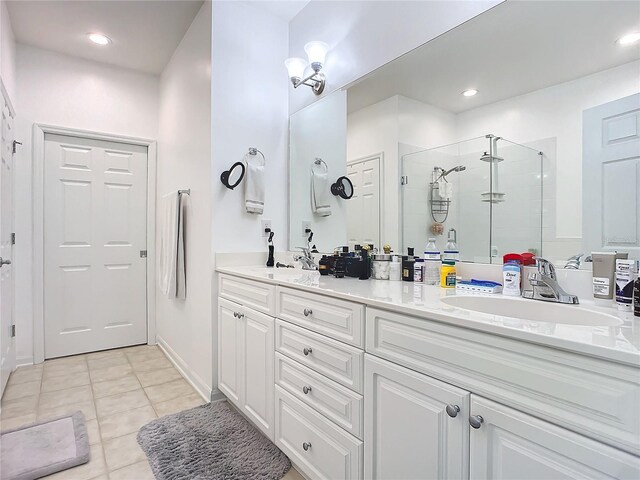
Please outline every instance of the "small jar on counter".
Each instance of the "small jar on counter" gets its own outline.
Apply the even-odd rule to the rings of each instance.
[[[392,256],[389,254],[374,254],[372,261],[372,277],[377,280],[389,280],[390,278],[391,262]]]

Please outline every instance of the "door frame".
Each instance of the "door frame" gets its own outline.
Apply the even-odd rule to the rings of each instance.
[[[147,146],[147,230],[146,237],[147,247],[146,284],[147,324],[147,344],[156,344],[155,285],[156,258],[155,251],[156,196],[157,154],[157,141],[143,138],[111,134],[38,123],[33,124],[33,169],[32,173],[33,187],[33,339],[34,363],[44,362],[45,349],[44,320],[44,168],[45,134],[54,134],[143,146]]]
[[[382,242],[383,234],[386,228],[386,216],[384,211],[385,189],[384,168],[385,164],[384,159],[384,151],[377,153],[355,158],[356,159],[347,160],[346,166],[348,167],[357,164],[377,159],[379,160],[378,166],[379,182],[379,216],[378,237],[380,242]],[[383,245],[379,245],[380,248]]]

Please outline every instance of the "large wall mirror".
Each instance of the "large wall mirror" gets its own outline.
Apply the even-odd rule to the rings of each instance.
[[[561,264],[574,255],[600,250],[619,250],[640,257],[640,43],[625,45],[617,41],[623,34],[640,29],[640,6],[639,2],[581,1],[507,1],[393,61],[343,89],[293,114],[290,120],[290,236],[292,249],[305,243],[305,228],[310,225],[318,251],[332,251],[336,246],[372,243],[378,248],[389,243],[397,253],[413,246],[420,253],[431,236],[443,251],[449,239],[455,238],[463,262],[500,263],[505,253],[530,251]],[[330,193],[331,184],[345,175],[353,184],[353,196],[348,199]]]

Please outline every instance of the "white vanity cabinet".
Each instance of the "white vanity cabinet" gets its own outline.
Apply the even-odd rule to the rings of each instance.
[[[364,479],[462,479],[468,477],[469,413],[469,392],[463,390],[370,355],[365,355],[365,460]]]
[[[634,479],[640,478],[640,459],[634,456],[590,439],[583,436],[484,398],[472,395],[470,423],[479,428],[471,427],[470,442],[470,479],[551,479],[555,480],[584,478],[593,479],[599,478]]]
[[[267,436],[273,440],[274,418],[274,318],[247,307],[219,297],[218,318],[218,387],[237,408],[243,413]]]

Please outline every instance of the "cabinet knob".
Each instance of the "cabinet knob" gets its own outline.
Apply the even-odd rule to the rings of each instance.
[[[312,309],[308,308],[305,308],[303,312],[305,314],[303,315],[307,317],[313,314]]]
[[[312,348],[308,347],[309,348],[304,348],[303,351],[304,355],[307,356],[311,354],[312,352]]]
[[[469,422],[471,426],[475,429],[479,429],[484,421],[483,417],[479,415],[474,415],[469,417]]]
[[[312,391],[312,387],[310,386],[303,386],[303,388],[302,389],[304,394],[307,394]]]
[[[238,312],[233,312],[234,317],[237,318],[238,318],[238,314],[239,316]]]
[[[304,442],[302,446],[305,451],[308,451],[311,447],[312,446],[310,442]]]
[[[450,404],[446,406],[446,412],[449,416],[453,418],[457,417],[458,413],[460,412],[460,408],[458,405]]]

